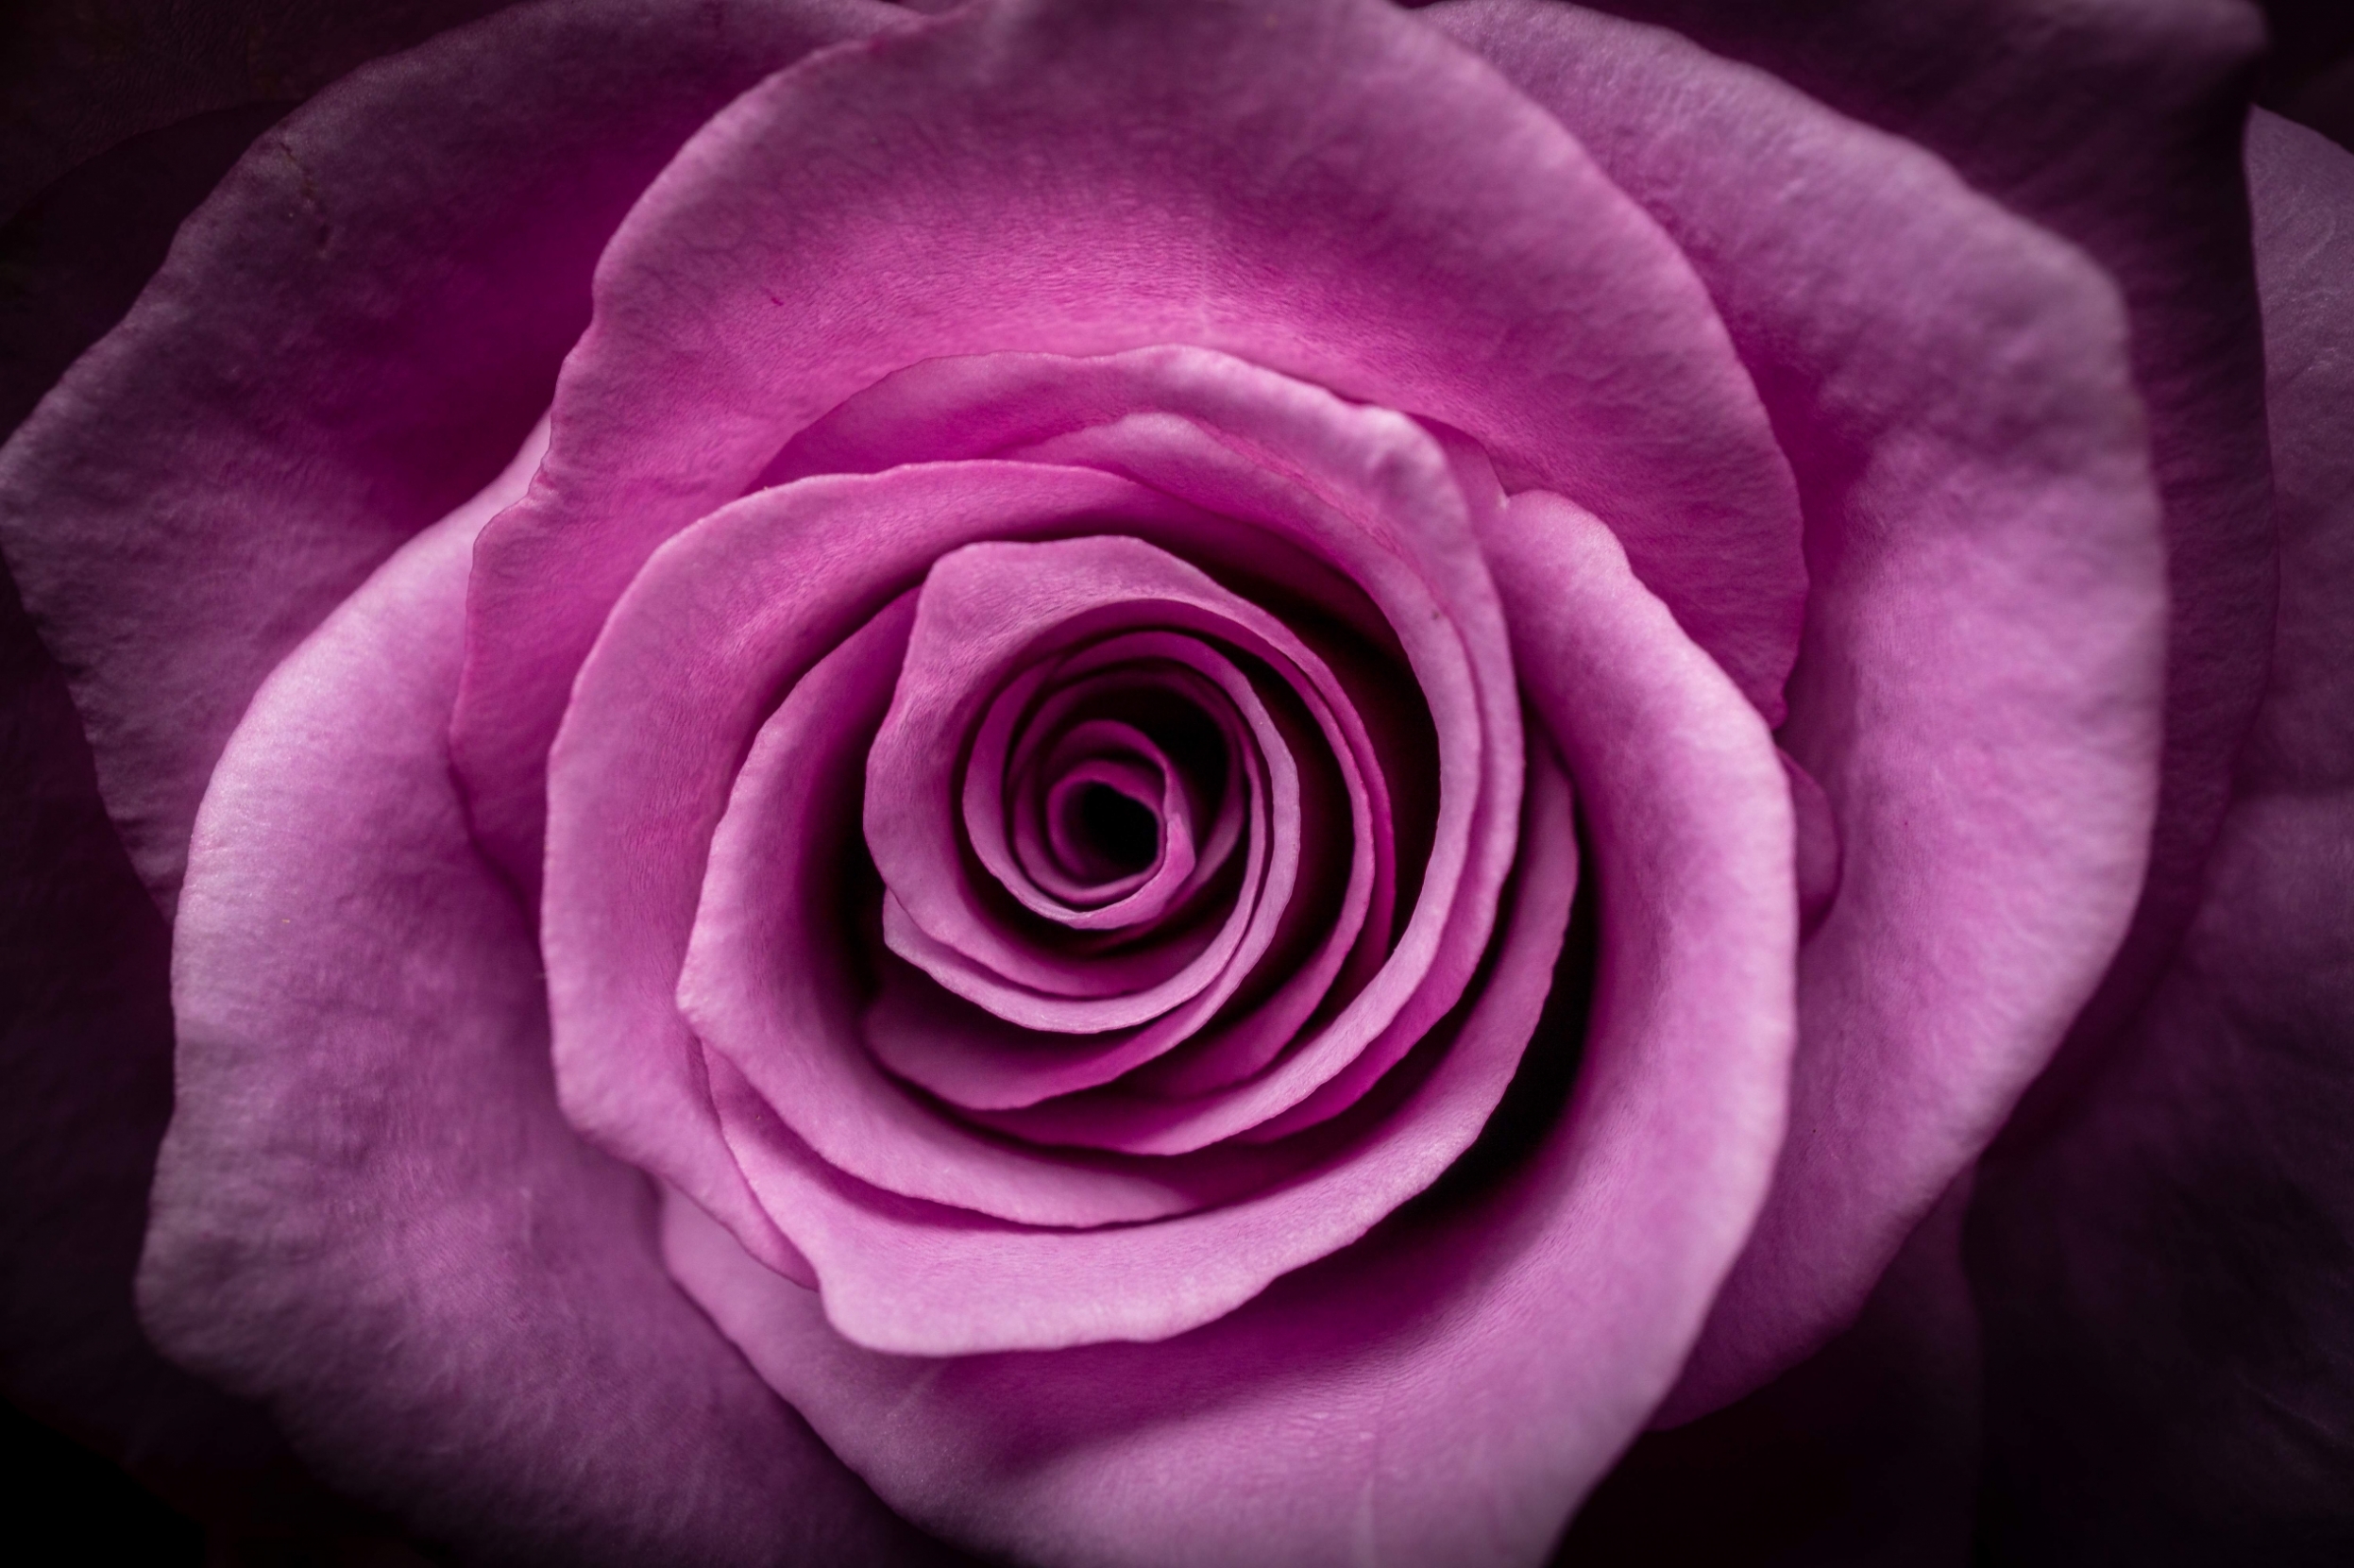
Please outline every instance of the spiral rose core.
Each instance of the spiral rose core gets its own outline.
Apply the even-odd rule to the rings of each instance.
[[[1342,1246],[1431,1180],[1465,1148],[1514,1073],[1566,923],[1573,873],[1498,919],[1524,830],[1568,840],[1567,798],[1550,755],[1525,751],[1502,617],[1472,530],[1475,509],[1500,503],[1483,458],[1407,419],[1203,349],[1159,348],[1087,361],[1010,355],[917,366],[848,401],[780,456],[770,485],[710,515],[658,551],[622,599],[583,673],[551,759],[546,926],[557,1063],[567,1105],[727,1224],[771,1268],[819,1286],[842,1331],[875,1347],[938,1353],[1166,1336],[1223,1313],[1279,1273]],[[675,1049],[703,1078],[726,1159],[693,1158],[644,1079],[644,1026],[669,1005]],[[1482,1010],[1482,969],[1521,971],[1513,1006]],[[642,938],[649,928],[680,939],[665,996]],[[1547,775],[1523,814],[1523,767]],[[1415,1101],[1435,1082],[1446,1115]]]

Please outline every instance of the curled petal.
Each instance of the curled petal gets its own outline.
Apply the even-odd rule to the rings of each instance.
[[[761,1269],[721,1230],[675,1199],[665,1211],[671,1268],[760,1371],[895,1508],[953,1538],[1008,1556],[1051,1561],[1530,1562],[1545,1555],[1567,1513],[1670,1385],[1769,1183],[1793,1033],[1794,902],[1787,790],[1756,712],[1633,577],[1607,531],[1572,513],[1552,529],[1491,541],[1499,583],[1532,639],[1515,649],[1547,728],[1562,739],[1595,844],[1603,958],[1574,1101],[1564,1115],[1543,1106],[1540,1145],[1490,1187],[1434,1199],[1214,1322],[1158,1343],[939,1360],[862,1351],[826,1322],[835,1307]],[[1560,1071],[1578,1024],[1573,1009],[1542,1022],[1530,1054]],[[1516,922],[1565,841],[1532,830]],[[1552,767],[1532,761],[1531,818],[1559,808]]]
[[[1032,1230],[872,1189],[819,1161],[777,1119],[773,1107],[722,1062],[713,1062],[715,1095],[730,1145],[767,1209],[807,1256],[818,1277],[828,1321],[854,1343],[905,1355],[945,1357],[1169,1337],[1220,1318],[1265,1288],[1272,1278],[1342,1249],[1436,1178],[1472,1140],[1504,1091],[1534,1030],[1561,948],[1576,882],[1576,849],[1567,783],[1550,769],[1530,806],[1524,878],[1486,985],[1430,1042],[1431,1066],[1397,1104],[1373,1105],[1302,1174],[1224,1205],[1148,1224],[1084,1230]],[[709,1221],[676,1198],[670,1223],[689,1236]],[[800,1289],[771,1274],[776,1290]]]
[[[0,542],[45,641],[66,672],[92,742],[100,787],[142,876],[167,912],[176,896],[195,809],[222,747],[263,677],[397,547],[491,480],[547,406],[557,365],[589,319],[589,274],[620,217],[684,140],[751,82],[818,46],[891,24],[894,10],[857,0],[584,0],[578,4],[517,7],[355,71],[266,132],[178,232],[168,260],[121,326],[83,357],[0,453]]]
[[[501,861],[528,873],[538,836],[541,766],[571,681],[608,608],[659,541],[745,491],[793,433],[862,387],[918,360],[1006,348],[1091,354],[1169,341],[1216,346],[1366,401],[1444,420],[1482,442],[1512,471],[1584,499],[1626,536],[1638,567],[1770,714],[1794,652],[1804,588],[1790,477],[1705,295],[1674,248],[1552,121],[1431,29],[1375,0],[1099,7],[1056,0],[971,5],[909,31],[778,74],[715,119],[642,201],[601,264],[597,319],[562,379],[549,486],[485,539],[455,746],[481,829]]]
[[[1666,1419],[1691,1416],[1735,1396],[1804,1356],[1851,1318],[1906,1235],[1995,1132],[2100,979],[2138,898],[2153,818],[2164,696],[2165,562],[2158,502],[2115,287],[2074,250],[1974,194],[1922,150],[1842,120],[1757,72],[1711,58],[1675,36],[1567,8],[1483,0],[1426,13],[1479,46],[1577,131],[1605,167],[1676,235],[1718,298],[1800,474],[1812,579],[1807,632],[1780,743],[1820,785],[1837,818],[1839,890],[1802,955],[1801,1036],[1788,1141],[1774,1194]]]
[[[1105,474],[1034,465],[969,464],[900,468],[883,476],[815,480],[749,497],[678,537],[649,565],[615,614],[583,674],[550,764],[549,840],[542,935],[558,1089],[567,1116],[601,1144],[683,1189],[788,1269],[720,1135],[699,1047],[676,1006],[676,988],[696,916],[711,837],[727,804],[730,782],[777,694],[916,581],[937,556],[978,538],[1056,532],[1110,514],[1131,520],[1184,514],[1167,498]]]
[[[269,680],[232,739],[200,813],[175,945],[178,1105],[161,1157],[140,1291],[145,1324],[170,1355],[269,1408],[322,1472],[421,1530],[502,1560],[764,1564],[804,1554],[821,1560],[906,1560],[919,1545],[758,1382],[663,1274],[645,1179],[584,1144],[558,1115],[548,1073],[543,1003],[531,934],[507,887],[473,847],[449,771],[444,735],[457,678],[464,594],[476,514],[430,531],[395,557]]]

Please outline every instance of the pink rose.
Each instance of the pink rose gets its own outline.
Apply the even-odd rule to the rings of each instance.
[[[121,1453],[193,1507],[291,1449],[337,1490],[466,1558],[621,1563],[896,1560],[958,1548],[1017,1562],[1541,1562],[1604,1476],[1572,1540],[1587,1553],[1768,1550],[1745,1515],[1729,1547],[1677,1515],[1686,1488],[1806,1462],[1887,1495],[1817,1510],[1794,1550],[2158,1558],[2346,1543],[2344,1263],[2354,1223],[2327,1115],[2347,1087],[2346,572],[2354,161],[2311,132],[2245,111],[2258,18],[2228,0],[2129,8],[1852,3],[1792,15],[1668,0],[1630,21],[1541,0],[973,4],[931,17],[861,0],[588,0],[510,8],[352,72],[259,138],[181,230],[155,280],[0,449],[0,542],[48,657],[22,683],[25,801],[4,885],[25,958],[26,1206],[23,1301],[26,1404]],[[199,183],[259,121],[219,117],[131,167]],[[143,1360],[120,1302],[151,1161],[137,1303],[157,1348],[269,1423]],[[2185,1502],[2159,1479],[2188,1464],[2232,1484]]]

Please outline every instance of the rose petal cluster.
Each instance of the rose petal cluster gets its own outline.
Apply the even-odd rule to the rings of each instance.
[[[1922,153],[1669,34],[1567,7],[1470,0],[1410,15],[1366,0],[1165,7],[986,0],[931,19],[835,0],[713,8],[706,33],[614,3],[506,12],[351,81],[240,168],[144,301],[0,459],[9,561],[76,687],[109,806],[173,923],[178,1088],[141,1283],[149,1326],[172,1356],[270,1407],[338,1480],[493,1550],[720,1561],[907,1546],[837,1458],[906,1521],[1019,1559],[1533,1560],[1639,1424],[1721,1406],[1821,1344],[1987,1143],[2096,989],[2159,950],[2216,770],[2185,734],[2230,717],[2167,653],[2210,633],[2167,599],[2180,487],[2153,459],[2125,297],[2103,269]],[[417,136],[416,171],[518,203],[505,217],[373,187],[335,160],[391,124]],[[542,63],[613,61],[578,106]],[[161,433],[127,458],[105,435],[144,410]],[[231,282],[323,273],[270,299]],[[757,1500],[801,1488],[788,1528]]]
[[[845,403],[778,459],[823,472],[761,488],[666,542],[621,596],[575,683],[550,757],[543,925],[558,1077],[570,1109],[720,1217],[773,1269],[819,1288],[839,1330],[872,1348],[941,1355],[1167,1336],[1199,1324],[1353,1239],[1453,1162],[1500,1097],[1533,1029],[1567,922],[1575,858],[1562,786],[1530,829],[1564,841],[1540,854],[1524,841],[1522,731],[1503,621],[1461,485],[1438,442],[1412,423],[1200,349],[1162,348],[1073,362],[1042,356],[932,361]],[[1514,894],[1511,938],[1497,939],[1506,879],[1524,857],[1561,868]],[[976,412],[1025,429],[984,445]]]

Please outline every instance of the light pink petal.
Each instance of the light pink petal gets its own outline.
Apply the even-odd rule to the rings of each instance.
[[[1813,589],[1783,747],[1821,786],[1836,817],[1842,861],[1837,896],[1804,952],[1792,1135],[1768,1211],[1667,1416],[1689,1416],[1736,1395],[1806,1354],[1852,1316],[1906,1234],[1994,1133],[2099,980],[2139,895],[2153,813],[2163,696],[2164,553],[2140,404],[2127,371],[2125,324],[2112,285],[2073,250],[1984,201],[1922,151],[1838,118],[1760,74],[1710,58],[1672,35],[1566,8],[1481,0],[1423,13],[1480,45],[1568,124],[1685,247],[1751,362],[1801,480]]]
[[[1499,542],[1499,571],[1537,710],[1565,743],[1594,847],[1601,961],[1572,1104],[1564,1114],[1541,1087],[1505,1124],[1541,1129],[1521,1159],[1510,1133],[1483,1169],[1220,1320],[1164,1342],[944,1360],[863,1352],[830,1327],[817,1297],[765,1272],[682,1202],[669,1205],[665,1242],[672,1269],[762,1372],[897,1509],[951,1538],[1019,1560],[1075,1563],[1533,1563],[1544,1558],[1566,1517],[1671,1384],[1769,1183],[1791,1043],[1795,919],[1787,791],[1756,713],[1631,576],[1606,530],[1570,517],[1559,528]],[[1567,993],[1529,1050],[1533,1081],[1561,1085],[1579,1029],[1577,998]],[[1550,767],[1531,770],[1531,815],[1555,801]],[[1542,867],[1550,839],[1532,833],[1524,870]]]
[[[231,740],[199,816],[174,953],[178,1105],[160,1162],[140,1294],[146,1327],[172,1356],[268,1408],[324,1475],[433,1538],[490,1559],[596,1563],[905,1560],[923,1548],[765,1388],[663,1273],[645,1178],[585,1146],[559,1115],[549,1076],[543,1000],[531,930],[506,885],[472,846],[443,739],[458,674],[465,585],[476,517],[458,516],[403,549],[272,676]]]
[[[549,487],[486,539],[456,741],[480,828],[504,862],[528,868],[539,820],[540,769],[573,675],[623,586],[658,542],[750,487],[787,438],[862,386],[920,359],[1012,348],[1090,354],[1168,341],[1216,346],[1373,403],[1444,419],[1482,442],[1509,472],[1583,498],[1626,537],[1640,570],[1770,715],[1794,651],[1804,589],[1791,480],[1708,300],[1673,247],[1550,119],[1431,30],[1377,0],[1101,7],[1061,0],[971,5],[891,40],[835,52],[771,78],[713,121],[641,203],[601,263],[597,320],[563,377]]]
[[[652,560],[614,615],[583,674],[550,766],[549,842],[540,946],[547,965],[556,1082],[567,1116],[601,1146],[685,1189],[760,1247],[769,1231],[720,1138],[699,1049],[674,1000],[715,831],[737,768],[778,694],[884,606],[917,583],[937,556],[979,537],[1018,537],[1100,526],[1103,516],[1167,521],[1183,511],[1164,497],[1105,474],[1023,464],[967,464],[905,468],[872,478],[821,479],[754,495],[703,521]]]
[[[817,45],[889,25],[892,10],[854,1],[585,0],[514,8],[352,73],[265,134],[181,229],[168,261],[120,327],[81,360],[0,454],[0,542],[44,638],[65,669],[93,744],[101,788],[142,875],[167,910],[176,895],[195,810],[221,748],[263,676],[395,548],[491,480],[547,405],[557,364],[588,320],[590,269],[625,210],[690,132],[752,82]]]

